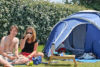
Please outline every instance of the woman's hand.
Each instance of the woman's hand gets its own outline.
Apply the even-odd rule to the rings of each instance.
[[[28,58],[29,59],[33,56],[30,55],[26,57]]]
[[[24,38],[25,39],[21,39],[20,46],[21,50],[24,48],[26,40],[31,37],[31,34],[27,34]]]
[[[31,38],[31,34],[27,34],[25,37],[25,39]]]

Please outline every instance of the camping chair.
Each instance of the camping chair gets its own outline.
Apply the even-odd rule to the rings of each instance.
[[[53,54],[54,50],[54,45],[52,45],[51,50],[51,54],[48,64],[52,63],[51,62],[51,60],[56,59],[72,59],[75,65],[76,65],[75,56],[76,55],[66,55],[60,56],[56,56]]]

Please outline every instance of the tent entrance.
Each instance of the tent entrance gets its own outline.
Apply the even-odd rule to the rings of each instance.
[[[68,37],[68,39],[67,37],[65,41],[64,42],[64,47],[68,50],[72,52],[74,54],[78,56],[78,55],[82,55],[84,52],[84,47],[86,34],[86,29],[87,25],[86,24],[83,24],[79,25],[73,29],[73,30]],[[59,48],[61,45],[58,47]]]
[[[83,54],[85,52],[89,53],[90,52],[91,52],[100,57],[100,49],[97,48],[100,47],[100,30],[98,28],[91,24],[81,24],[83,25],[79,25],[73,29],[73,30],[70,34],[68,38],[66,38],[65,42],[64,40],[64,45],[66,49],[71,51],[71,52],[77,56],[79,56]]]

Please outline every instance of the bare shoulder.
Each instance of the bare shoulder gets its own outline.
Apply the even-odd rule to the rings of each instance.
[[[19,39],[16,37],[14,37],[14,42],[19,42]]]
[[[1,40],[3,40],[8,36],[3,36]]]

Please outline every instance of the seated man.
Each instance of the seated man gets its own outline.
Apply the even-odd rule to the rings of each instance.
[[[4,65],[4,67],[13,67],[9,62],[5,60],[0,56],[0,64]],[[2,49],[0,45],[0,55],[1,55],[5,56],[9,58],[11,56],[4,55],[6,54],[2,52]]]
[[[18,27],[14,25],[12,27],[11,25],[10,31],[8,35],[9,36],[4,36],[1,40],[1,44],[0,44],[2,49],[2,53],[3,52],[1,56],[3,57],[1,58],[3,58],[9,62],[13,62],[11,61],[17,58],[18,58],[18,49],[19,39],[16,37],[15,36],[17,35],[18,31]]]

